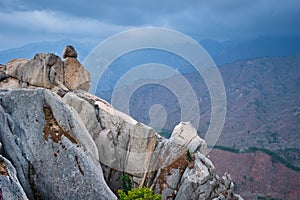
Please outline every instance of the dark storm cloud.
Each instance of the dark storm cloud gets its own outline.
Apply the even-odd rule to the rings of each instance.
[[[29,0],[25,1],[19,0],[2,0],[0,3],[0,25],[1,29],[6,29],[6,32],[13,31],[15,36],[19,32],[21,38],[26,32],[34,37],[39,37],[42,32],[44,37],[50,37],[60,39],[56,37],[70,37],[74,39],[107,37],[112,34],[135,27],[152,26],[156,26],[172,28],[187,34],[197,39],[207,38],[220,39],[228,39],[256,37],[262,35],[275,35],[300,34],[300,1],[296,0],[285,1],[281,0],[226,0],[222,1],[216,0],[189,0],[185,1],[163,0],[156,1],[152,0],[108,1],[90,0],[92,1],[80,0],[66,0],[62,1],[58,0],[44,1]],[[1,41],[5,36],[5,32],[1,31],[0,35]]]

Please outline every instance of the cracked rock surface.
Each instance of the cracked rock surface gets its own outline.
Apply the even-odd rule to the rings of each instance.
[[[98,160],[98,153],[95,145],[91,137],[83,124],[73,110],[62,102],[58,96],[45,89],[36,89],[34,90],[24,89],[8,91],[4,90],[0,91],[0,119],[1,141],[4,153],[7,157],[14,165],[18,175],[18,179],[29,199],[116,199],[116,197],[111,191],[104,180],[102,170]]]

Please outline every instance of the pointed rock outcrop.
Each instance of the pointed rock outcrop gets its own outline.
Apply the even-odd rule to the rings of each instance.
[[[18,58],[12,60],[7,63],[5,67],[0,67],[0,88],[32,88],[41,87],[45,88],[50,89],[56,92],[60,90],[66,91],[71,90],[77,90],[79,89],[88,91],[90,87],[90,82],[91,78],[89,73],[84,67],[77,59],[77,55],[76,51],[73,46],[68,45],[65,49],[63,53],[65,59],[63,62],[60,57],[52,53],[40,53],[35,55],[31,60]]]

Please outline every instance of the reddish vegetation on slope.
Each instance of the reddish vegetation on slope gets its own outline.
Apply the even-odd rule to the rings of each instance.
[[[257,196],[268,196],[279,199],[300,200],[300,173],[287,168],[282,163],[272,162],[270,156],[261,152],[251,153],[242,153],[238,154],[217,149],[213,149],[209,155],[217,170],[217,174],[223,174],[228,171],[231,175],[236,185],[236,193],[238,193],[246,199],[257,199]]]

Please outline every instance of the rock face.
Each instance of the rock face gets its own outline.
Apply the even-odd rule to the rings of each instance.
[[[69,45],[67,45],[64,50],[63,53],[63,58],[65,59],[64,82],[64,83],[69,90],[73,90],[80,89],[88,91],[90,87],[90,82],[91,78],[89,73],[84,67],[77,59],[77,53],[73,46]]]
[[[12,60],[8,62],[5,68],[3,67],[0,68],[0,80],[6,79],[5,81],[1,82],[0,87],[5,88],[26,88],[41,87],[50,89],[55,90],[61,89],[66,91],[69,90],[75,90],[80,89],[88,91],[90,87],[90,75],[88,71],[84,68],[76,58],[77,54],[73,46],[67,46],[63,53],[65,60],[65,62],[62,61],[60,57],[52,53],[40,53],[35,55],[33,59],[29,60],[20,58]]]
[[[63,81],[63,63],[61,59],[57,56],[50,53],[46,54],[42,53],[40,54],[36,54],[33,59],[29,60],[23,59],[16,59],[8,62],[7,67],[7,74],[12,77],[16,78],[23,82],[33,86],[39,87],[50,88],[61,85]]]
[[[80,89],[88,91],[90,87],[90,82],[91,78],[89,73],[88,71],[84,69],[83,65],[75,58],[71,57],[67,57],[65,60],[64,77],[64,83],[66,87],[70,90],[73,90]]]
[[[76,198],[83,199],[116,199],[115,195],[113,194],[104,181],[101,167],[98,161],[98,153],[95,145],[91,137],[75,112],[60,101],[60,97],[44,89],[36,89],[34,90],[22,89],[21,90],[5,91],[0,91],[0,113],[1,141],[5,155],[14,165],[18,174],[18,178],[26,193],[30,199],[72,199]]]
[[[216,174],[214,165],[206,156],[206,142],[198,136],[195,128],[188,122],[182,122],[175,127],[170,139],[166,139],[157,134],[152,128],[138,122],[129,116],[116,110],[109,104],[103,100],[83,90],[75,89],[89,89],[89,75],[85,73],[83,66],[76,60],[77,52],[69,46],[64,51],[65,63],[53,54],[38,54],[31,60],[17,59],[9,62],[4,72],[10,76],[0,82],[0,86],[11,87],[14,83],[17,87],[23,87],[25,82],[30,89],[0,90],[0,144],[2,144],[3,155],[11,161],[16,170],[15,183],[20,182],[21,187],[17,190],[24,200],[26,196],[30,199],[116,199],[115,193],[122,188],[120,179],[125,173],[131,178],[134,187],[146,186],[161,194],[163,199],[220,199],[233,200],[242,198],[234,194],[232,181],[230,175],[225,173],[221,178]],[[63,96],[55,87],[64,90]],[[30,73],[38,79],[33,80]],[[22,196],[22,189],[27,194]],[[0,178],[0,184],[5,182]]]
[[[0,195],[1,199],[15,199],[26,200],[28,199],[23,189],[20,184],[16,175],[16,171],[12,164],[4,157],[0,155]]]
[[[188,122],[183,122],[176,126],[170,139],[165,139],[156,134],[153,129],[142,124],[136,121],[130,117],[114,109],[106,102],[88,93],[80,92],[69,92],[63,97],[63,101],[75,109],[82,119],[93,138],[97,146],[99,153],[99,161],[101,162],[105,178],[111,189],[115,192],[121,188],[120,178],[124,172],[130,176],[133,182],[136,187],[144,185],[151,188],[157,193],[162,194],[163,199],[243,199],[233,193],[233,184],[230,175],[226,174],[220,178],[216,173],[213,163],[205,156],[206,152],[206,143],[198,136],[194,127]]]

